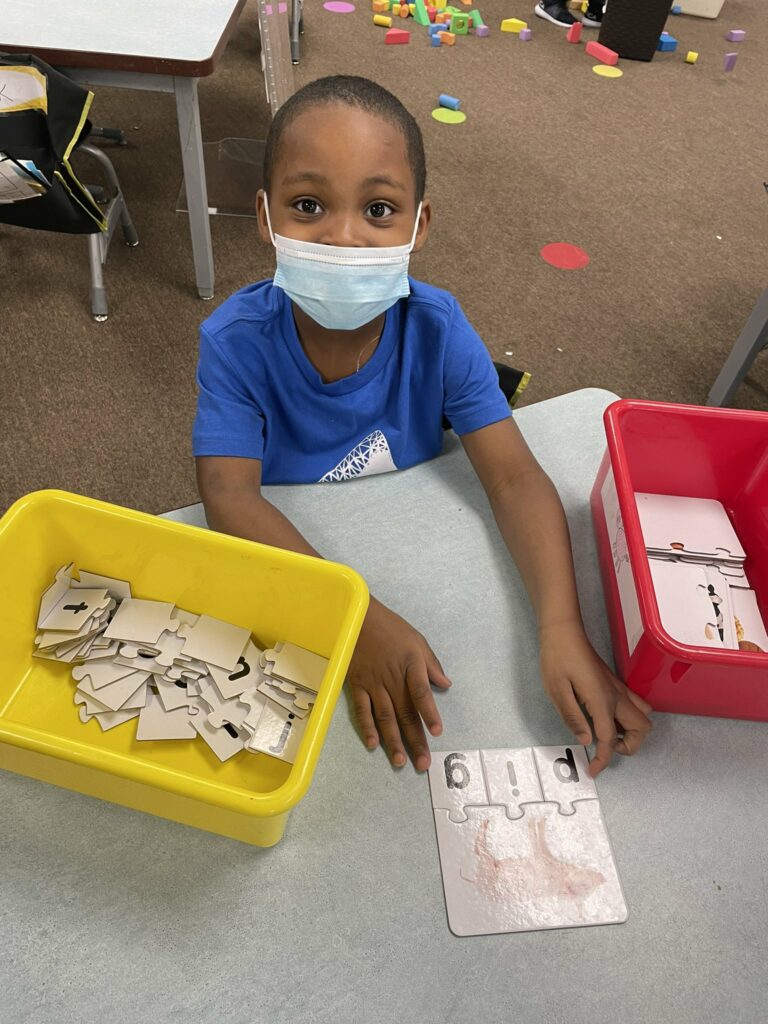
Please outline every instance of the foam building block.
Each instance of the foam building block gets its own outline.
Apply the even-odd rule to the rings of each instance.
[[[519,39],[522,41],[529,41],[532,37],[532,32],[530,28],[526,28],[519,31]]]
[[[409,42],[410,38],[410,33],[405,30],[394,28],[390,28],[385,35],[385,44],[391,45],[396,44],[405,44]]]
[[[724,71],[729,72],[733,70],[736,64],[738,58],[738,54],[734,52],[730,52],[725,55],[724,60]]]
[[[733,42],[740,42],[744,41],[747,33],[743,30],[730,30],[726,35],[726,40]]]
[[[488,37],[490,34],[490,29],[485,25],[479,25],[475,30],[475,35],[478,37]]]
[[[438,35],[442,45],[455,45],[456,41],[456,35],[448,31],[441,31]]]
[[[686,55],[685,62],[689,64],[694,64],[698,61],[699,53],[695,51],[689,51]]]
[[[468,12],[472,22],[473,28],[477,28],[485,24],[479,11],[480,10],[473,9],[472,11]]]
[[[431,45],[434,47],[439,47],[441,44],[441,40],[438,34],[430,34]]]
[[[428,18],[430,23],[434,23],[437,10],[434,6],[427,7],[427,12]]]
[[[682,7],[679,5],[673,5],[671,9],[671,15],[682,15]]]
[[[400,14],[401,19],[409,18],[412,14],[408,5],[401,5]]]
[[[575,22],[568,30],[566,36],[567,42],[576,44],[580,43],[583,27],[581,22]]]
[[[608,65],[614,66],[618,63],[619,57],[616,52],[601,44],[595,41],[589,41],[586,45],[585,50],[587,54]]]
[[[372,9],[374,13],[383,14],[390,9],[390,4],[389,0],[372,0]]]
[[[424,26],[428,25],[434,17],[434,13],[431,19],[430,17],[428,8],[423,0],[416,0],[413,6],[414,8],[413,15],[417,23]],[[435,10],[435,8],[430,9]]]
[[[678,41],[673,37],[664,31],[661,36],[657,45],[657,51],[664,52],[673,52],[677,49]]]
[[[380,14],[378,14],[373,16],[373,21],[375,25],[383,27],[391,28],[392,24],[392,17]]]
[[[503,20],[501,24],[501,32],[518,33],[523,29],[528,27],[527,23],[517,18],[509,18]]]
[[[449,109],[456,110],[460,110],[460,100],[447,94],[440,94],[438,98],[438,105]]]
[[[450,31],[457,35],[464,35],[468,34],[470,21],[469,16],[463,13],[461,14],[453,14],[451,18],[450,27]]]
[[[444,31],[444,26],[440,23],[429,25],[428,33],[431,37],[435,36],[438,32]]]

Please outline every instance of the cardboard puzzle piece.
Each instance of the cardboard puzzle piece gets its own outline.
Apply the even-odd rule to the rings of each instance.
[[[155,675],[153,679],[158,692],[158,696],[166,712],[189,707],[195,695],[189,693],[186,683],[181,680],[177,681],[167,680],[160,676]]]
[[[201,689],[198,700],[204,702],[206,706],[206,717],[210,726],[215,729],[222,729],[228,723],[236,728],[242,728],[242,724],[248,713],[248,708],[236,698],[224,700],[215,682],[211,681],[209,685]]]
[[[105,685],[96,690],[93,687],[90,676],[86,674],[81,679],[78,685],[78,692],[97,700],[109,710],[116,711],[126,708],[142,707],[146,702],[146,684],[149,674],[141,672],[131,672],[130,674]]]
[[[525,804],[523,816],[512,820],[501,806],[471,807],[465,823],[453,822],[447,809],[436,808],[434,817],[449,926],[454,935],[463,936],[618,923],[627,920],[627,909],[598,800],[579,801],[573,815],[561,815],[554,803]]]
[[[743,562],[746,556],[738,537],[722,504],[714,499],[693,498],[637,492],[635,496],[643,536],[646,548],[660,551],[673,551],[692,555],[728,558]]]
[[[172,618],[173,604],[133,598],[121,602],[104,634],[108,638],[141,645],[156,645],[164,630],[173,631],[180,627],[179,621]]]
[[[258,691],[264,694],[273,701],[287,710],[292,712],[299,718],[307,717],[315,703],[316,697],[315,693],[275,677],[266,679],[257,687]]]
[[[94,716],[103,731],[107,731],[132,719],[137,718],[140,714],[140,709],[122,709],[118,711],[100,713]]]
[[[489,799],[479,750],[437,752],[433,753],[428,775],[433,807],[448,810],[450,820],[456,823],[466,822],[467,816],[464,807],[478,805],[488,805]]]
[[[79,590],[74,595],[69,588],[61,596],[58,602],[49,612],[43,621],[38,621],[38,627],[44,631],[44,637],[50,632],[60,631],[71,636],[85,631],[83,627],[95,629],[101,622],[112,600],[106,590]],[[61,641],[68,638],[65,634],[57,638]],[[85,626],[92,619],[96,621],[89,627]]]
[[[81,570],[78,572],[80,582],[72,580],[71,585],[72,589],[87,588],[102,588],[107,590],[113,599],[120,601],[132,598],[131,586],[129,582],[116,579]]]
[[[226,699],[231,699],[239,695],[264,678],[260,668],[260,659],[263,651],[249,640],[233,671],[229,671],[210,665],[210,672],[222,695]]]
[[[252,736],[257,727],[262,713],[268,702],[268,698],[254,687],[239,696],[239,701],[243,706],[247,708],[246,716],[242,721],[242,725]]]
[[[237,731],[231,724],[228,728],[219,728],[212,726],[209,720],[202,714],[192,715],[192,724],[198,736],[204,740],[219,760],[224,762],[244,749],[246,738],[248,734],[242,731]]]
[[[522,816],[524,812],[524,804],[542,801],[544,798],[532,747],[516,749],[499,749],[481,750],[480,754],[484,770],[489,804],[505,806],[507,814],[512,820]]]
[[[53,584],[45,590],[41,598],[37,623],[38,630],[50,613],[61,601],[66,595],[71,586],[74,563],[64,566],[57,570]]]
[[[136,740],[163,740],[195,738],[197,734],[190,715],[186,707],[166,712],[159,698],[150,689],[146,705],[141,710],[136,731]]]
[[[265,753],[293,765],[308,720],[297,718],[294,714],[268,700],[263,709],[255,731],[246,743],[247,749]]]
[[[182,623],[178,626],[179,635],[186,638],[182,654],[233,673],[251,637],[248,630],[207,615],[200,615],[194,624]]]
[[[598,796],[594,780],[588,773],[589,761],[584,747],[576,745],[567,746],[537,747],[532,748],[542,790],[544,800],[558,803],[561,814],[568,815],[575,813],[577,809],[575,805],[577,801],[597,800]]]
[[[274,648],[265,650],[261,658],[261,665],[266,674],[276,676],[315,692],[319,690],[324,675],[328,665],[329,660],[291,643],[281,641],[275,644]]]

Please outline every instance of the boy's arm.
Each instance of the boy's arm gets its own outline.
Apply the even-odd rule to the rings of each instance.
[[[585,635],[577,593],[567,521],[557,491],[531,453],[513,419],[506,419],[461,437],[465,450],[486,492],[500,532],[522,576],[538,620],[543,681],[548,694],[579,742],[586,744],[593,738],[580,704],[591,716],[596,736],[596,753],[591,770],[594,776],[610,762],[613,750],[626,754],[635,753],[651,726],[646,714],[651,707],[616,678],[592,648]],[[617,724],[624,737],[617,736]]]
[[[430,755],[422,721],[433,735],[440,735],[442,725],[429,684],[445,689],[451,685],[425,638],[398,615],[371,596],[369,607],[347,675],[352,703],[364,742],[371,751],[377,746],[380,736],[392,761],[398,768],[406,763],[405,740],[415,767],[422,771],[429,767]],[[322,557],[284,515],[261,494],[261,461],[256,459],[216,456],[196,458],[197,480],[209,527],[220,532],[316,557]]]

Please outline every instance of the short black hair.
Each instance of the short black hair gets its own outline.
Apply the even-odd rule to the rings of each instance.
[[[264,187],[269,195],[272,174],[280,141],[285,130],[300,114],[317,105],[340,103],[356,107],[390,122],[399,128],[405,139],[408,159],[414,179],[417,205],[423,200],[426,186],[426,163],[422,134],[417,122],[395,95],[371,80],[361,76],[335,75],[321,78],[308,83],[291,96],[278,110],[270,126],[266,141],[263,166]]]

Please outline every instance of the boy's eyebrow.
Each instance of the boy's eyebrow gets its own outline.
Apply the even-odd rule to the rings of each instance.
[[[288,175],[282,179],[282,185],[287,186],[299,183],[303,181],[313,181],[319,184],[329,184],[329,179],[325,176],[317,172],[306,170],[308,171],[299,171],[292,174]],[[375,185],[386,185],[404,192],[407,191],[406,186],[387,175],[382,174],[371,176],[363,180],[361,184],[364,189]]]

